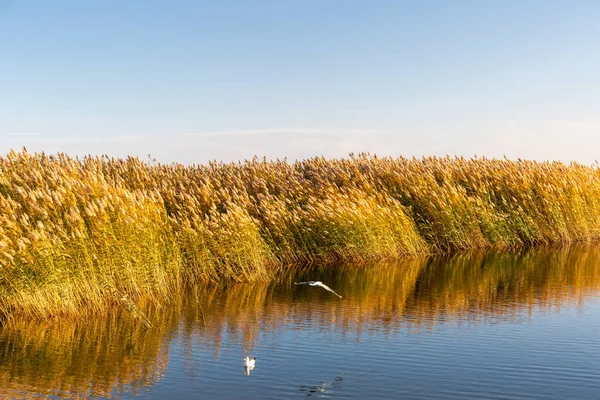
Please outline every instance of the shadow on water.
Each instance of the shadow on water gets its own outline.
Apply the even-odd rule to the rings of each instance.
[[[503,254],[475,253],[408,261],[403,263],[309,269],[282,274],[269,284],[240,284],[227,287],[192,288],[181,300],[161,309],[147,307],[143,310],[151,323],[150,329],[142,321],[123,311],[82,321],[17,322],[0,330],[0,388],[0,395],[20,397],[36,394],[59,396],[108,396],[116,391],[136,392],[161,380],[168,366],[170,342],[176,337],[193,370],[192,355],[195,344],[200,343],[218,358],[224,341],[237,338],[246,351],[251,351],[261,333],[308,329],[329,330],[360,338],[363,333],[388,333],[404,329],[429,329],[436,324],[452,321],[472,323],[527,317],[536,310],[548,310],[580,303],[588,296],[597,294],[600,288],[600,248],[574,246],[560,249],[539,249]],[[341,388],[343,376],[331,381],[299,388],[308,395],[317,395]],[[320,288],[293,285],[294,281],[322,280],[343,296],[342,300]]]
[[[331,397],[333,393],[337,392],[337,390],[342,388],[343,383],[344,379],[344,375],[335,377],[334,381],[324,382],[320,382],[319,384],[310,386],[301,385],[299,391],[305,394],[310,397],[312,396],[316,397],[325,398]]]

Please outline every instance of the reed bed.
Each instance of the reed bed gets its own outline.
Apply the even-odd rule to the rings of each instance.
[[[162,165],[133,158],[87,157],[80,159],[62,155],[29,154],[25,149],[0,157],[0,320],[20,313],[31,317],[47,317],[63,314],[77,315],[119,304],[135,311],[136,302],[142,295],[163,303],[187,285],[227,280],[246,281],[265,280],[282,267],[293,267],[316,261],[324,263],[364,260],[405,258],[419,255],[489,248],[498,249],[594,240],[600,236],[600,168],[572,163],[452,158],[380,158],[366,154],[335,160],[316,158],[296,162],[255,160],[229,164],[214,162],[204,165]]]

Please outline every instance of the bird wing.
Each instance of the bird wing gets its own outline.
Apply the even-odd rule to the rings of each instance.
[[[308,284],[312,283],[310,282],[294,282],[295,285]]]
[[[342,297],[329,287],[326,285],[320,282],[316,284],[319,286],[320,286],[326,290],[333,293],[340,298],[342,298]]]

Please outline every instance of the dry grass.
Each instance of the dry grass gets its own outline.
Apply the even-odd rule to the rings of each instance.
[[[253,160],[240,163],[193,166],[149,164],[132,157],[125,160],[105,157],[71,158],[65,155],[29,154],[25,150],[0,157],[0,314],[4,319],[16,314],[43,317],[60,314],[81,314],[119,304],[134,310],[136,299],[148,295],[160,303],[188,284],[222,280],[251,281],[269,278],[281,265],[297,265],[312,261],[329,262],[379,259],[482,248],[510,248],[543,244],[596,240],[600,235],[600,171],[597,166],[543,162],[455,158],[395,159],[361,155],[339,160],[311,159],[294,163]]]

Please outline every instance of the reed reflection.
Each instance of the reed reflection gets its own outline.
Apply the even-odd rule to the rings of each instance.
[[[164,375],[169,361],[168,337],[177,325],[176,314],[161,312],[147,308],[147,317],[153,321],[153,326],[150,330],[143,321],[124,311],[82,321],[63,321],[32,322],[16,321],[0,331],[0,388],[0,395],[15,398],[22,398],[34,393],[63,397],[86,396],[109,396],[114,388],[128,386],[133,391],[156,382]]]
[[[475,318],[480,317],[495,318],[515,314],[524,310],[545,309],[580,303],[588,296],[597,294],[600,288],[600,253],[598,249],[584,246],[574,246],[561,249],[535,249],[521,252],[494,254],[477,253],[452,257],[433,259],[428,267],[420,274],[409,309],[414,321],[427,320],[438,320],[446,315],[465,319],[467,313]]]
[[[334,269],[320,268],[285,274],[270,285],[253,284],[233,286],[222,292],[220,288],[203,292],[207,324],[208,336],[216,344],[224,331],[231,337],[239,339],[249,350],[260,332],[287,329],[308,329],[333,330],[343,333],[384,332],[410,327],[427,326],[450,319],[462,321],[497,319],[508,319],[538,310],[543,310],[581,303],[588,296],[596,295],[600,290],[600,249],[587,246],[572,246],[560,249],[540,249],[500,254],[472,253],[449,257],[440,257],[410,261],[402,264],[382,264],[363,266],[338,266]],[[312,291],[300,289],[292,283],[303,279],[321,280],[343,295],[342,300],[323,290]],[[193,319],[189,319],[188,325],[193,327]]]
[[[475,253],[409,261],[402,264],[385,264],[309,269],[282,274],[269,284],[260,283],[191,288],[187,294],[167,307],[161,309],[139,306],[152,325],[148,328],[143,320],[125,311],[77,322],[28,323],[16,321],[0,330],[0,387],[8,388],[0,394],[21,397],[28,393],[91,396],[107,396],[115,390],[134,390],[151,385],[162,378],[169,362],[169,345],[172,337],[177,337],[179,347],[184,349],[190,371],[201,374],[204,366],[193,363],[195,350],[209,351],[218,359],[222,347],[233,342],[241,343],[244,353],[250,354],[261,333],[276,333],[293,329],[311,329],[321,331],[334,331],[360,339],[364,334],[387,334],[404,329],[424,327],[428,329],[440,321],[483,321],[527,316],[533,312],[581,303],[589,296],[596,296],[600,290],[600,249],[588,246],[573,246],[561,249],[542,249],[500,254]],[[303,290],[292,283],[304,280],[321,280],[342,295],[341,300],[324,290]]]

